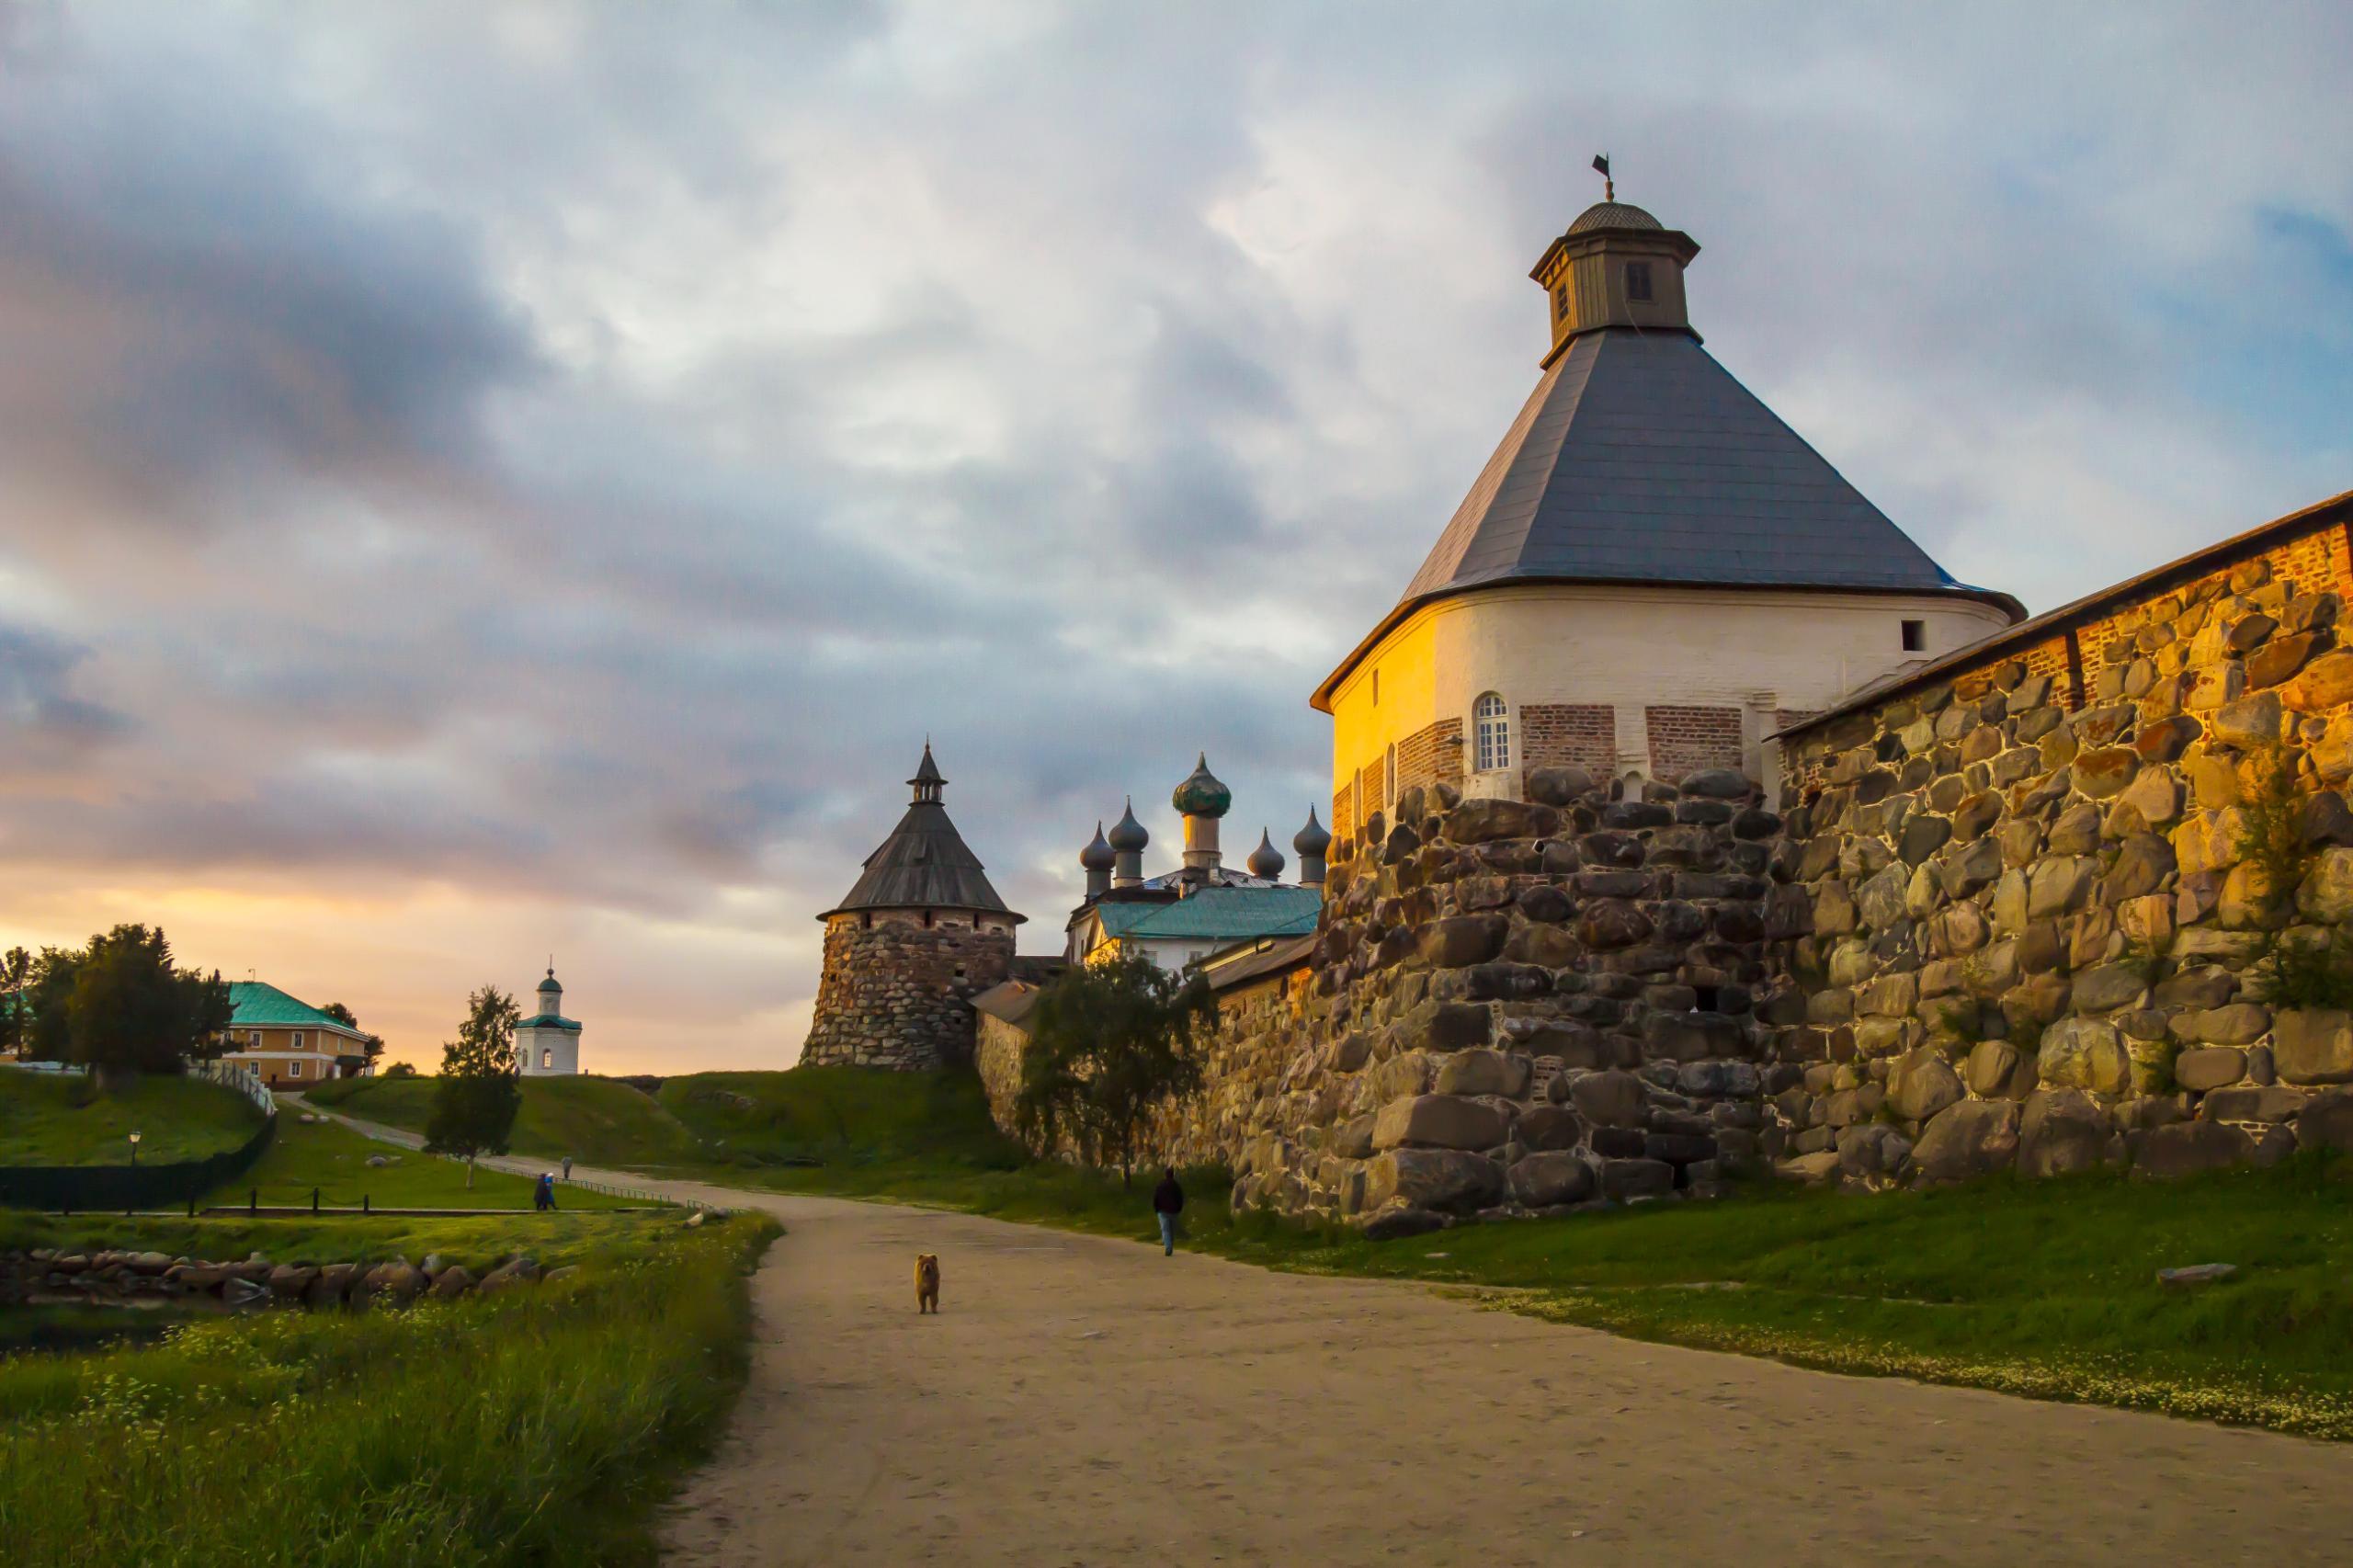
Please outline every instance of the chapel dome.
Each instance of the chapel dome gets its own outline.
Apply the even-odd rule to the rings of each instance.
[[[1245,864],[1250,875],[1268,881],[1279,881],[1286,864],[1285,858],[1271,844],[1269,832],[1262,827],[1261,844],[1248,855]]]
[[[1221,819],[1230,808],[1232,799],[1231,790],[1209,771],[1204,752],[1199,756],[1196,769],[1172,792],[1172,804],[1181,814]]]
[[[562,987],[553,975],[552,969],[549,968],[546,977],[537,987],[539,994],[561,994]]]
[[[1572,222],[1566,232],[1570,235],[1603,229],[1629,229],[1664,232],[1662,223],[1646,210],[1633,205],[1607,200],[1592,205]]]
[[[1320,858],[1325,856],[1333,842],[1332,835],[1320,824],[1314,810],[1312,806],[1310,814],[1305,826],[1292,839],[1294,850],[1303,858]]]
[[[1127,802],[1121,819],[1108,831],[1108,843],[1117,852],[1141,852],[1149,846],[1149,834],[1133,816],[1131,798]]]

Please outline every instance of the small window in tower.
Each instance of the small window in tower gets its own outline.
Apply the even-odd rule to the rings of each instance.
[[[1552,302],[1556,318],[1564,320],[1570,314],[1565,283],[1555,286],[1552,291]]]
[[[1370,675],[1370,706],[1378,707],[1380,699],[1380,672],[1376,669]]]
[[[1396,752],[1393,744],[1386,749],[1384,763],[1384,786],[1383,800],[1385,807],[1393,807],[1397,797]]]
[[[551,1048],[542,1048],[540,1065],[543,1070],[551,1068],[553,1060]]]
[[[1653,300],[1653,292],[1650,264],[1644,262],[1629,262],[1626,268],[1627,293],[1630,301],[1647,301]]]
[[[1696,1007],[1698,1011],[1712,1013],[1720,1011],[1720,988],[1714,985],[1698,985],[1694,987],[1696,998]]]
[[[1901,646],[1904,651],[1915,653],[1926,651],[1925,620],[1907,619],[1901,621]]]
[[[1508,719],[1504,702],[1498,694],[1489,692],[1478,698],[1473,710],[1474,730],[1475,769],[1481,772],[1500,771],[1509,767],[1510,744]]]

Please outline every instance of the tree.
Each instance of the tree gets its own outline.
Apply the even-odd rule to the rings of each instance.
[[[512,1039],[521,1015],[511,997],[490,985],[470,996],[470,1010],[455,1041],[448,1041],[426,1125],[426,1151],[461,1155],[468,1163],[467,1187],[472,1187],[475,1159],[483,1153],[505,1153],[521,1099]]]
[[[1037,1149],[1050,1152],[1066,1140],[1082,1158],[1097,1165],[1118,1165],[1125,1186],[1142,1152],[1154,1111],[1198,1091],[1203,1076],[1203,1042],[1216,1024],[1216,1004],[1204,979],[1165,971],[1142,954],[1127,953],[1107,963],[1074,966],[1041,993],[1015,1108],[1017,1126]]]
[[[233,1017],[228,989],[217,971],[209,975],[176,968],[165,933],[139,925],[121,925],[94,938],[72,965],[72,978],[63,1010],[68,1060],[90,1066],[102,1088],[131,1081],[142,1072],[179,1073],[189,1059],[218,1053],[218,1040]]]
[[[26,1047],[32,1059],[63,1062],[70,1058],[70,1030],[68,1012],[76,974],[85,956],[84,950],[44,947],[34,963],[30,983],[26,994],[27,1019]]]
[[[34,971],[35,960],[28,950],[18,946],[0,956],[0,1051],[17,1054],[24,1050],[30,1035],[30,1005],[28,993]]]
[[[347,1006],[339,1002],[329,1002],[320,1011],[349,1028],[363,1035],[362,1052],[367,1062],[373,1064],[385,1049],[382,1038],[361,1030],[356,1014]]]

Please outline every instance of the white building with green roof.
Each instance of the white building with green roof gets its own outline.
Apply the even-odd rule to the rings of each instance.
[[[538,1012],[519,1021],[514,1033],[517,1073],[526,1076],[579,1074],[579,1047],[583,1025],[562,1015],[563,990],[551,967],[537,989]]]

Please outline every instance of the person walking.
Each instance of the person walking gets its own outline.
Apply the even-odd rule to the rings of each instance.
[[[551,1211],[556,1210],[553,1173],[543,1173],[538,1183],[535,1198],[535,1208],[541,1211]]]
[[[562,1163],[563,1179],[568,1183],[571,1178],[574,1161],[572,1156],[563,1156]]]
[[[1173,1167],[1164,1167],[1164,1177],[1155,1188],[1152,1199],[1164,1245],[1164,1256],[1172,1255],[1178,1217],[1185,1203],[1185,1196]]]

